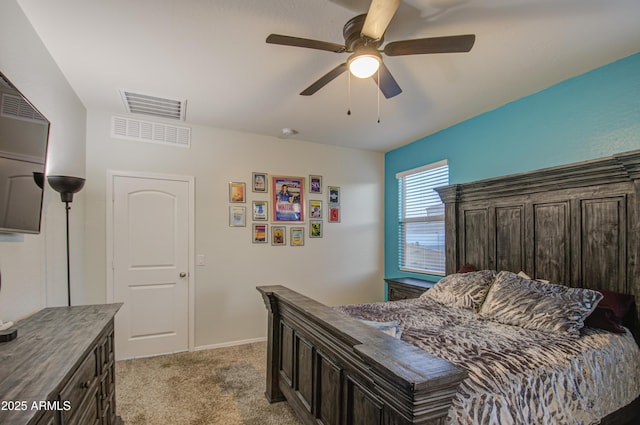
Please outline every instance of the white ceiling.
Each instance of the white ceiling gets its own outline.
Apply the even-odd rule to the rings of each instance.
[[[477,42],[469,53],[384,57],[385,62],[404,92],[392,99],[379,98],[381,123],[377,123],[377,89],[373,81],[351,78],[350,102],[346,72],[309,98],[298,93],[347,58],[347,54],[268,44],[264,40],[270,32],[343,44],[342,27],[351,18],[368,10],[368,0],[17,0],[86,108],[118,114],[126,113],[119,89],[145,94],[187,100],[187,122],[277,136],[285,126],[300,131],[295,139],[380,151],[390,150],[572,77],[640,51],[640,0],[404,0],[386,32],[385,41],[475,33]]]

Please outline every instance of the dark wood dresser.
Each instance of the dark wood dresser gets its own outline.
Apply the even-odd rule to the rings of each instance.
[[[18,339],[0,344],[0,425],[117,425],[122,423],[115,410],[115,390],[114,317],[122,304],[96,305],[46,308],[17,323]]]
[[[387,284],[387,301],[394,301],[413,298],[418,298],[423,293],[435,285],[436,283],[414,278],[388,278],[384,280]]]

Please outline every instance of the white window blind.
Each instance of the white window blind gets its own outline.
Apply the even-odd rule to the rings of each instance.
[[[399,266],[401,270],[445,275],[445,238],[444,205],[434,188],[449,185],[449,173],[448,162],[444,160],[433,164],[396,174],[399,186]]]

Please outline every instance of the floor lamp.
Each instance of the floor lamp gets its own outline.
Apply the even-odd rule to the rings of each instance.
[[[68,301],[68,306],[71,306],[71,293],[70,270],[69,228],[69,212],[70,208],[69,204],[73,201],[73,194],[78,192],[83,188],[85,181],[83,178],[67,176],[46,176],[50,186],[61,195],[61,201],[65,203],[66,217],[66,231],[67,277]]]

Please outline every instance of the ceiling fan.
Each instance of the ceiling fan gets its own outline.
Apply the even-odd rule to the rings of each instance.
[[[473,34],[437,37],[397,41],[386,44],[382,50],[378,50],[384,40],[384,35],[389,24],[400,4],[400,0],[372,0],[367,14],[358,15],[347,22],[343,29],[345,45],[329,42],[309,39],[276,34],[271,34],[266,38],[266,43],[302,47],[338,53],[351,53],[347,61],[339,65],[324,75],[299,94],[307,96],[313,94],[347,70],[357,77],[362,78],[373,78],[386,98],[390,98],[400,94],[402,90],[382,60],[381,52],[388,56],[397,56],[419,54],[469,52],[474,44],[476,38]]]

